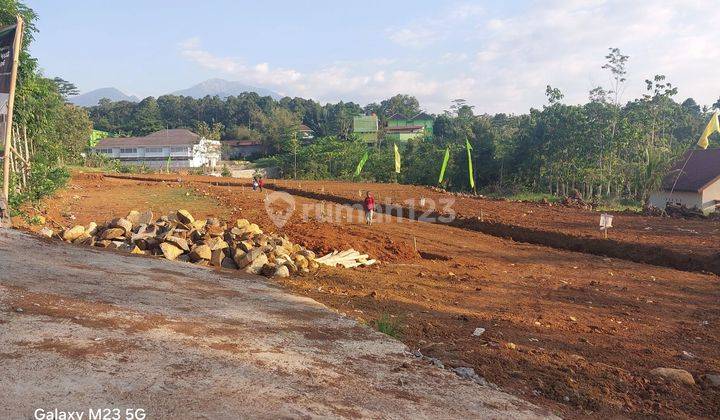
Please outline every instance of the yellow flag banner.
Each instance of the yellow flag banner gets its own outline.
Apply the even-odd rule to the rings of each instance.
[[[395,171],[396,173],[400,173],[401,167],[401,158],[397,144],[394,144],[394,151],[395,167]]]
[[[701,149],[706,149],[709,145],[708,137],[714,132],[720,133],[720,129],[719,112],[716,111],[711,118],[707,126],[701,136],[697,144]]]

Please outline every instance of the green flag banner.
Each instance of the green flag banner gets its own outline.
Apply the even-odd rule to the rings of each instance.
[[[444,156],[443,162],[441,167],[440,176],[439,174],[438,184],[441,184],[444,178],[445,173],[447,165],[448,164],[450,155],[449,146],[446,149]]]
[[[362,170],[364,165],[368,159],[369,156],[367,151],[365,153],[359,162],[356,168],[355,175],[355,176],[359,176]]]
[[[475,190],[474,172],[473,171],[471,152],[472,148],[467,138],[466,140],[466,146],[468,161],[468,162],[469,184],[471,188],[471,189]]]
[[[401,158],[397,144],[394,144],[394,149],[395,167],[395,171],[396,173],[400,173],[401,167]]]

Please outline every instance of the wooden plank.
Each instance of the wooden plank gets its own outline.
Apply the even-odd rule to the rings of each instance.
[[[3,197],[7,203],[9,199],[10,163],[11,153],[10,153],[12,137],[12,123],[15,89],[17,78],[17,71],[23,33],[23,29],[24,23],[21,17],[17,15],[17,22],[16,33],[14,41],[13,56],[13,62],[11,76],[7,110],[7,126],[5,134],[5,155],[3,181]]]

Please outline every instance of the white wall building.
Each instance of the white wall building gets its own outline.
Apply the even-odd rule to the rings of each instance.
[[[661,189],[650,194],[649,204],[655,207],[664,209],[667,203],[680,204],[690,208],[696,208],[706,213],[715,212],[720,202],[720,149],[698,149],[686,153],[675,165],[663,180]]]
[[[170,129],[155,132],[143,137],[107,138],[101,139],[93,149],[95,153],[102,154],[127,164],[139,165],[143,164],[156,167],[165,166],[169,163],[171,167],[176,168],[189,167],[194,168],[203,166],[213,169],[217,166],[221,158],[221,142],[214,140],[209,140],[185,129]]]

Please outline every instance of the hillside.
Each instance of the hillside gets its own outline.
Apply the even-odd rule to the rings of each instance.
[[[106,87],[104,88],[97,89],[69,98],[69,101],[74,104],[79,106],[88,107],[97,105],[100,100],[104,98],[110,99],[112,101],[124,101],[138,102],[139,100],[137,97],[128,95],[116,88],[112,87]]]
[[[268,89],[256,87],[244,84],[240,82],[214,78],[199,83],[189,88],[172,92],[173,95],[188,96],[198,99],[209,95],[213,96],[217,95],[223,98],[230,96],[235,96],[245,92],[255,92],[261,96],[269,96],[277,100],[281,98],[281,95]]]

